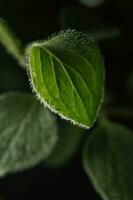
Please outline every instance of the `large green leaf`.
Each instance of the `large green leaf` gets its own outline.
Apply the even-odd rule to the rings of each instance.
[[[47,109],[43,109],[41,105],[30,95],[26,94],[12,93],[7,93],[9,94],[4,94],[0,96],[0,177],[7,173],[22,170],[31,167],[35,165],[41,161],[47,158],[53,149],[56,143],[57,139],[57,129],[55,119]]]
[[[133,185],[133,133],[128,130],[124,127],[114,123],[106,122],[92,134],[88,140],[85,147],[83,156],[84,166],[86,172],[90,178],[96,190],[101,196],[105,200],[133,200],[133,191],[132,193]]]
[[[92,40],[86,34],[72,30],[67,30],[69,31],[62,32],[56,36],[54,36],[49,40],[39,44],[34,44],[29,47],[28,52],[30,74],[31,84],[39,99],[45,104],[53,111],[57,113],[64,118],[71,121],[75,124],[79,125],[83,127],[90,128],[94,123],[98,114],[103,96],[104,73],[103,64],[103,60],[100,54],[99,50]]]

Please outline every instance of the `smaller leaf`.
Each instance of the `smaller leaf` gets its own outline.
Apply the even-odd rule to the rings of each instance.
[[[56,124],[55,119],[47,109],[43,109],[41,105],[32,96],[27,94],[12,93],[8,93],[0,96],[0,176],[6,175],[7,173],[20,171],[34,166],[35,165],[44,160],[49,156],[55,145],[57,140],[57,128]]]
[[[59,139],[55,147],[55,148],[52,153],[48,158],[48,160],[46,160],[46,166],[52,168],[57,168],[65,166],[74,156],[76,154],[81,143],[84,135],[83,133],[83,129],[80,128],[66,123],[63,123],[63,127],[60,127]]]
[[[100,5],[105,1],[103,0],[80,0],[81,3],[87,6],[91,7],[95,7]]]
[[[124,127],[120,125],[113,123],[105,121],[101,126],[97,128],[95,132],[89,137],[84,149],[83,160],[85,170],[87,174],[90,178],[96,190],[101,196],[105,200],[133,200],[133,194],[132,190],[133,184],[133,133]]]
[[[2,19],[0,19],[0,43],[6,48],[8,52],[18,60],[19,64],[21,64],[23,67],[24,63],[24,58],[21,45],[20,42],[13,34],[10,30],[6,22]]]

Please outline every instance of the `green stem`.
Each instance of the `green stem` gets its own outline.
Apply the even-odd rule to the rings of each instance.
[[[7,50],[18,62],[21,67],[25,68],[25,64],[24,53],[23,48],[20,41],[15,37],[6,23],[3,19],[0,19],[0,42]]]

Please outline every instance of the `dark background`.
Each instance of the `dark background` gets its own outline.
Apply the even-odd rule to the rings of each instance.
[[[102,29],[103,30],[116,28],[119,32],[118,36],[110,37],[103,39],[97,41],[102,52],[105,58],[106,76],[106,87],[109,92],[107,92],[108,96],[107,101],[112,104],[126,105],[128,107],[132,106],[132,101],[128,92],[127,80],[129,76],[133,71],[132,65],[133,63],[133,51],[132,53],[133,45],[133,1],[131,0],[123,1],[125,0],[105,0],[104,4],[96,8],[90,8],[81,4],[76,0],[4,0],[0,2],[0,16],[6,20],[12,29],[25,45],[32,41],[40,39],[46,39],[49,35],[62,29],[74,28],[88,32],[97,32]],[[64,198],[64,194],[74,193],[76,199],[79,194],[84,195],[89,199],[94,200],[100,200],[100,198],[95,192],[91,184],[82,167],[80,151],[79,151],[73,160],[62,169],[47,169],[42,165],[39,166],[21,173],[10,175],[0,180],[0,194],[3,199],[17,199],[32,198],[35,196],[39,199],[47,198],[46,194],[51,195],[56,194],[55,197],[60,197]],[[23,70],[19,68],[15,60],[7,54],[3,47],[0,45],[0,93],[12,90],[30,91],[27,76]],[[123,122],[128,126],[132,126],[132,124],[128,117],[121,118],[116,120]]]

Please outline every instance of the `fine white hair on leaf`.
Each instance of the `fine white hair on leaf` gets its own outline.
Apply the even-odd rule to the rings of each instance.
[[[55,34],[50,37],[45,41],[40,41],[32,43],[27,49],[27,54],[29,54],[27,57],[28,73],[30,84],[32,90],[35,94],[37,99],[46,107],[47,107],[53,112],[57,114],[62,118],[71,122],[75,125],[79,126],[86,129],[90,129],[93,125],[97,118],[101,107],[101,104],[103,101],[104,88],[102,84],[101,87],[102,85],[101,93],[99,97],[99,104],[95,102],[93,103],[96,103],[95,113],[95,117],[91,118],[91,122],[88,121],[91,117],[90,113],[87,113],[88,117],[84,117],[82,113],[81,114],[81,118],[78,118],[70,114],[71,110],[69,114],[65,111],[60,109],[59,107],[57,108],[54,103],[52,104],[50,99],[45,97],[46,96],[42,94],[42,91],[39,92],[36,83],[33,81],[35,80],[37,76],[32,68],[32,63],[31,65],[32,56],[35,55],[31,53],[33,49],[33,53],[37,46],[38,47],[37,54],[40,58],[40,49],[47,52],[47,53],[52,55],[53,58],[57,59],[59,63],[61,63],[60,58],[60,54],[58,58],[58,55],[54,56],[54,53],[48,48],[51,47],[58,51],[58,50],[63,52],[63,49],[72,52],[70,53],[74,52],[77,57],[81,55],[81,57],[85,57],[84,61],[88,59],[89,64],[92,68],[92,70],[97,70],[96,65],[98,64],[101,69],[101,75],[98,75],[100,79],[100,80],[104,79],[104,68],[102,73],[103,59],[97,46],[93,40],[89,38],[87,34],[86,34],[82,32],[74,30],[76,29],[70,30],[71,29],[63,31],[62,31],[57,34]],[[94,71],[94,73],[98,73],[100,72]],[[92,83],[90,84],[96,84],[94,83],[96,82]],[[37,69],[37,65],[35,68]],[[66,94],[63,95],[67,95],[67,92]],[[43,90],[43,88],[40,89]],[[65,72],[65,67],[64,70]],[[43,85],[43,80],[42,83]],[[55,52],[56,55],[56,51]]]

